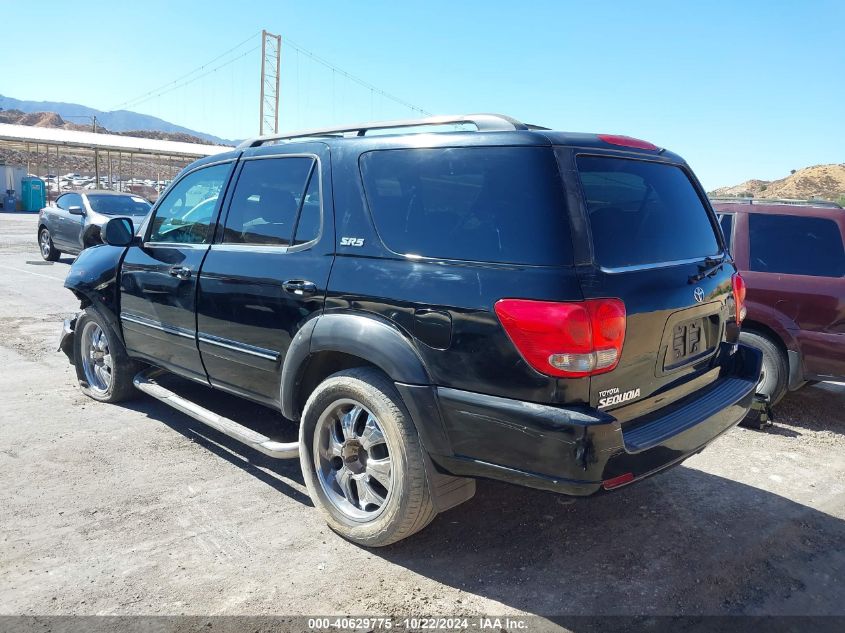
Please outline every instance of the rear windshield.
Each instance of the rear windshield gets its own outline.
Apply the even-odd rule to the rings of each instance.
[[[141,216],[146,215],[151,208],[151,204],[139,196],[89,195],[88,196],[88,202],[93,211],[106,215],[124,215]]]
[[[523,147],[484,147],[480,148],[440,148],[381,150],[363,154],[360,162],[367,199],[379,234],[387,247],[397,253],[437,258],[535,265],[568,265],[572,263],[571,241],[557,164],[551,148]]]
[[[717,255],[720,250],[715,231],[705,207],[685,172],[679,167],[651,162],[607,157],[579,156],[576,161],[585,196],[596,258],[600,266],[612,268],[660,263]]]

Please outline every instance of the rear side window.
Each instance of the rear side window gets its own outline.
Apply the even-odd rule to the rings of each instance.
[[[316,162],[312,157],[280,157],[245,161],[234,190],[226,222],[223,238],[223,243],[283,246],[291,245],[298,215],[305,196],[305,191]],[[316,213],[319,218],[319,200],[316,199]],[[314,180],[320,180],[316,174]]]
[[[366,195],[379,234],[387,247],[397,253],[437,258],[535,265],[568,265],[572,263],[571,241],[561,182],[555,158],[550,148],[522,147],[485,147],[481,148],[434,148],[373,151],[362,155],[360,163]]]
[[[751,271],[830,277],[845,277],[845,252],[838,224],[831,219],[754,213],[749,215],[749,232],[750,250],[749,267]]]
[[[713,224],[703,203],[685,172],[677,166],[644,161],[608,157],[578,156],[577,165],[585,197],[596,259],[601,266],[611,268],[663,263],[716,255],[720,250]]]

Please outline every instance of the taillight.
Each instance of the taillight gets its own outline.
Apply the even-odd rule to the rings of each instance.
[[[657,146],[647,141],[627,136],[621,135],[599,134],[598,138],[604,142],[613,145],[654,151],[659,149]]]
[[[629,472],[622,475],[606,480],[602,481],[602,487],[606,490],[610,490],[614,489],[631,482],[635,479],[633,473]]]
[[[624,303],[618,299],[592,299],[580,302],[553,302],[519,299],[501,299],[495,305],[495,311],[507,334],[527,362],[538,372],[557,377],[580,377],[609,372],[617,366],[623,347],[626,325],[626,315]]]
[[[745,317],[747,312],[745,305],[746,293],[746,284],[740,273],[734,273],[732,277],[732,285],[735,308],[735,316],[737,324],[741,324]]]

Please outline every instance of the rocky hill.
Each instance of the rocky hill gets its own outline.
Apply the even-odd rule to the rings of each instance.
[[[79,131],[92,131],[92,126],[88,124],[80,124],[64,120],[60,115],[54,112],[32,112],[28,113],[18,110],[1,110],[0,115],[0,123],[56,128]],[[172,132],[141,130],[134,130],[115,132],[98,125],[98,132],[121,135],[200,144],[208,144],[207,140],[182,132]]]
[[[840,164],[816,165],[793,171],[790,175],[780,179],[771,181],[761,180],[750,180],[734,186],[722,187],[708,193],[712,196],[771,198],[813,199],[823,199],[842,202],[845,198],[845,163]]]
[[[96,116],[100,124],[114,133],[138,131],[138,130],[179,134],[185,134],[203,139],[207,143],[229,145],[237,145],[238,141],[226,140],[210,134],[180,126],[159,118],[126,110],[103,111],[79,104],[47,101],[28,101],[0,95],[0,110],[15,110],[26,113],[52,112],[71,120],[78,116],[88,117]],[[85,122],[81,118],[75,121]]]

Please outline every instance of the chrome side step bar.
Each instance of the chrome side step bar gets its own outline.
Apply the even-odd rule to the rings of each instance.
[[[272,458],[281,459],[294,459],[299,457],[299,442],[284,443],[275,441],[232,420],[221,416],[191,401],[176,394],[157,383],[155,378],[165,372],[161,369],[153,368],[138,373],[133,380],[134,385],[141,391],[182,412],[218,431]]]

